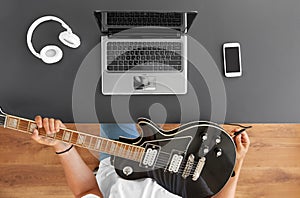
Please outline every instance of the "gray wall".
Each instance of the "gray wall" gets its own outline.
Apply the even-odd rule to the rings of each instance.
[[[300,114],[300,93],[299,89],[300,81],[300,22],[300,1],[296,0],[250,0],[246,1],[236,0],[209,1],[199,0],[170,0],[166,1],[148,0],[125,1],[121,0],[100,1],[92,0],[39,0],[2,0],[0,8],[1,38],[0,52],[1,64],[0,104],[6,112],[30,118],[37,114],[61,118],[65,122],[73,122],[72,105],[72,92],[74,80],[78,69],[84,58],[91,49],[100,42],[99,31],[93,16],[94,9],[107,10],[135,10],[196,10],[200,12],[188,33],[203,45],[214,59],[223,77],[227,95],[227,122],[299,122]],[[211,114],[209,94],[205,83],[194,65],[189,67],[189,80],[196,89],[197,98],[200,103],[201,114],[191,111],[190,115],[180,119],[180,104],[176,96],[135,96],[130,98],[130,115],[134,119],[140,116],[149,116],[149,109],[152,103],[161,103],[166,109],[166,113],[155,107],[151,114],[158,116],[154,121],[162,122],[167,115],[167,122],[184,122],[195,119],[209,119]],[[74,32],[79,34],[82,40],[82,45],[76,50],[68,48],[59,43],[57,36],[62,29],[59,24],[51,22],[40,25],[35,32],[33,41],[35,48],[39,50],[47,44],[57,44],[63,49],[64,57],[62,61],[54,65],[46,65],[31,54],[27,48],[25,40],[28,27],[36,18],[47,14],[58,15],[71,26]],[[228,41],[239,41],[242,46],[243,69],[244,73],[241,78],[229,79],[224,77],[223,70],[221,48],[222,44]],[[102,85],[98,84],[98,91],[95,95],[97,113],[101,122],[111,122],[115,121],[111,111],[111,97],[101,95],[100,89]],[[87,116],[83,113],[76,121],[85,122],[95,122],[94,118]],[[125,116],[119,121],[126,122],[131,120],[130,116]],[[182,100],[187,102],[191,95],[181,96]]]

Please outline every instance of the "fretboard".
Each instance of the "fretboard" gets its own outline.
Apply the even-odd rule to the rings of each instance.
[[[38,130],[40,136],[46,137],[61,141],[92,150],[101,152],[120,157],[128,159],[139,162],[141,161],[145,150],[143,147],[133,145],[104,138],[68,129],[62,129],[58,132],[50,135],[47,134],[43,128]],[[36,123],[32,120],[27,119],[18,117],[17,116],[7,115],[4,127],[15,130],[25,133],[32,134],[37,127]]]

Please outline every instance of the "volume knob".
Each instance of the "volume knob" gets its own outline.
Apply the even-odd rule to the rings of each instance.
[[[222,154],[222,149],[221,148],[217,148],[214,150],[215,152],[216,157],[220,157]]]
[[[202,136],[202,140],[204,141],[208,139],[208,134],[206,133],[205,132]]]
[[[203,151],[204,154],[207,154],[209,151],[209,147],[208,146],[204,146]]]
[[[219,136],[217,136],[215,141],[217,145],[218,144],[221,143],[221,137]]]

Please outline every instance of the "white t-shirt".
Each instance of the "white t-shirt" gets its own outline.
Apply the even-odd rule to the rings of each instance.
[[[177,195],[173,194],[166,190],[162,187],[154,180],[150,178],[147,178],[135,180],[127,180],[123,179],[117,175],[113,167],[110,163],[110,158],[105,158],[107,159],[102,160],[99,166],[99,169],[96,178],[100,189],[104,197],[105,198],[163,198],[181,198]],[[96,198],[92,195],[87,195],[82,198]]]

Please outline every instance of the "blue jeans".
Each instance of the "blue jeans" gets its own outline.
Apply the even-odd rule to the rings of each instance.
[[[104,124],[100,124],[100,137],[117,140],[119,139],[119,136],[122,136],[130,138],[135,138],[139,136],[139,134],[138,132],[135,124],[126,124],[106,123],[102,123]],[[105,153],[100,153],[100,161],[110,156],[111,155],[109,155]]]

